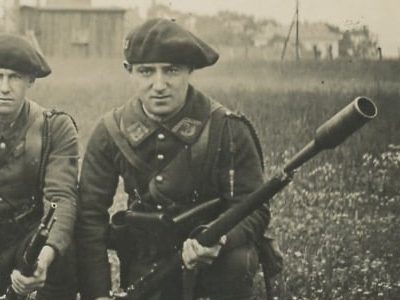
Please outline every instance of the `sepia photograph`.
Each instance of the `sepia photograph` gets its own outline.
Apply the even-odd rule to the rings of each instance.
[[[0,300],[387,300],[400,300],[400,2],[394,0],[0,0]]]

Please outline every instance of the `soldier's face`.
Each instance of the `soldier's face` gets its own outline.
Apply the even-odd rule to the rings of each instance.
[[[142,102],[146,110],[150,113],[157,116],[164,117],[172,114],[182,108],[185,102],[191,70],[188,66],[165,63],[145,63],[132,65],[130,71],[135,90],[139,98]]]
[[[25,101],[25,96],[27,89],[31,87],[33,83],[32,77],[28,75],[20,73],[10,69],[0,68],[0,117],[2,121],[10,121],[14,120],[17,116]]]

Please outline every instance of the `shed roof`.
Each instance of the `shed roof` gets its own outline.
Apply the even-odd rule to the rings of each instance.
[[[106,12],[119,13],[123,13],[127,10],[125,8],[117,7],[72,7],[68,6],[62,7],[63,6],[51,7],[52,6],[46,7],[36,7],[25,5],[20,7],[23,9],[35,10],[44,11],[68,11],[75,12],[79,11],[88,12]]]

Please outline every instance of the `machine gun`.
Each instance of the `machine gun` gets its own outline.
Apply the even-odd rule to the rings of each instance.
[[[54,217],[54,213],[57,206],[55,203],[51,203],[49,210],[38,227],[31,239],[23,254],[22,266],[20,268],[20,272],[25,276],[32,276],[36,268],[37,264],[37,260],[42,249],[46,243],[51,229],[53,225],[56,220]],[[9,300],[25,300],[29,299],[29,295],[21,295],[17,294],[11,286],[7,290],[6,294],[2,297],[0,299]]]
[[[374,103],[369,98],[363,97],[358,97],[318,128],[314,138],[285,165],[282,170],[245,199],[240,203],[231,208],[226,211],[213,222],[197,235],[195,237],[201,245],[210,247],[216,244],[219,240],[221,236],[229,232],[233,227],[259,207],[265,202],[281,191],[291,180],[296,169],[312,158],[320,152],[327,149],[333,149],[369,121],[376,117],[377,113],[377,109]],[[156,292],[165,280],[173,274],[180,271],[182,264],[180,252],[176,252],[167,260],[162,264],[154,264],[147,273],[128,287],[125,295],[115,299],[126,299],[133,300],[146,299],[150,297]]]

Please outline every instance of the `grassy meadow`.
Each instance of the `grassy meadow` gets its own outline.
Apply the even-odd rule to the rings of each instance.
[[[274,280],[275,299],[344,299],[400,299],[400,163],[400,61],[359,61],[303,62],[221,61],[215,67],[197,71],[193,75],[192,81],[201,90],[234,110],[240,110],[252,120],[258,132],[263,146],[267,178],[311,139],[316,128],[341,108],[360,95],[371,97],[378,106],[379,116],[356,133],[337,149],[322,153],[299,170],[292,184],[273,199],[272,206],[273,219],[271,231],[277,239],[285,258],[285,269]],[[77,121],[81,137],[82,153],[92,128],[99,117],[112,107],[120,105],[132,95],[128,76],[119,60],[71,60],[49,59],[54,72],[49,78],[38,80],[30,94],[31,98],[44,105],[60,108],[71,114]],[[255,285],[261,300],[264,294],[259,277]]]

